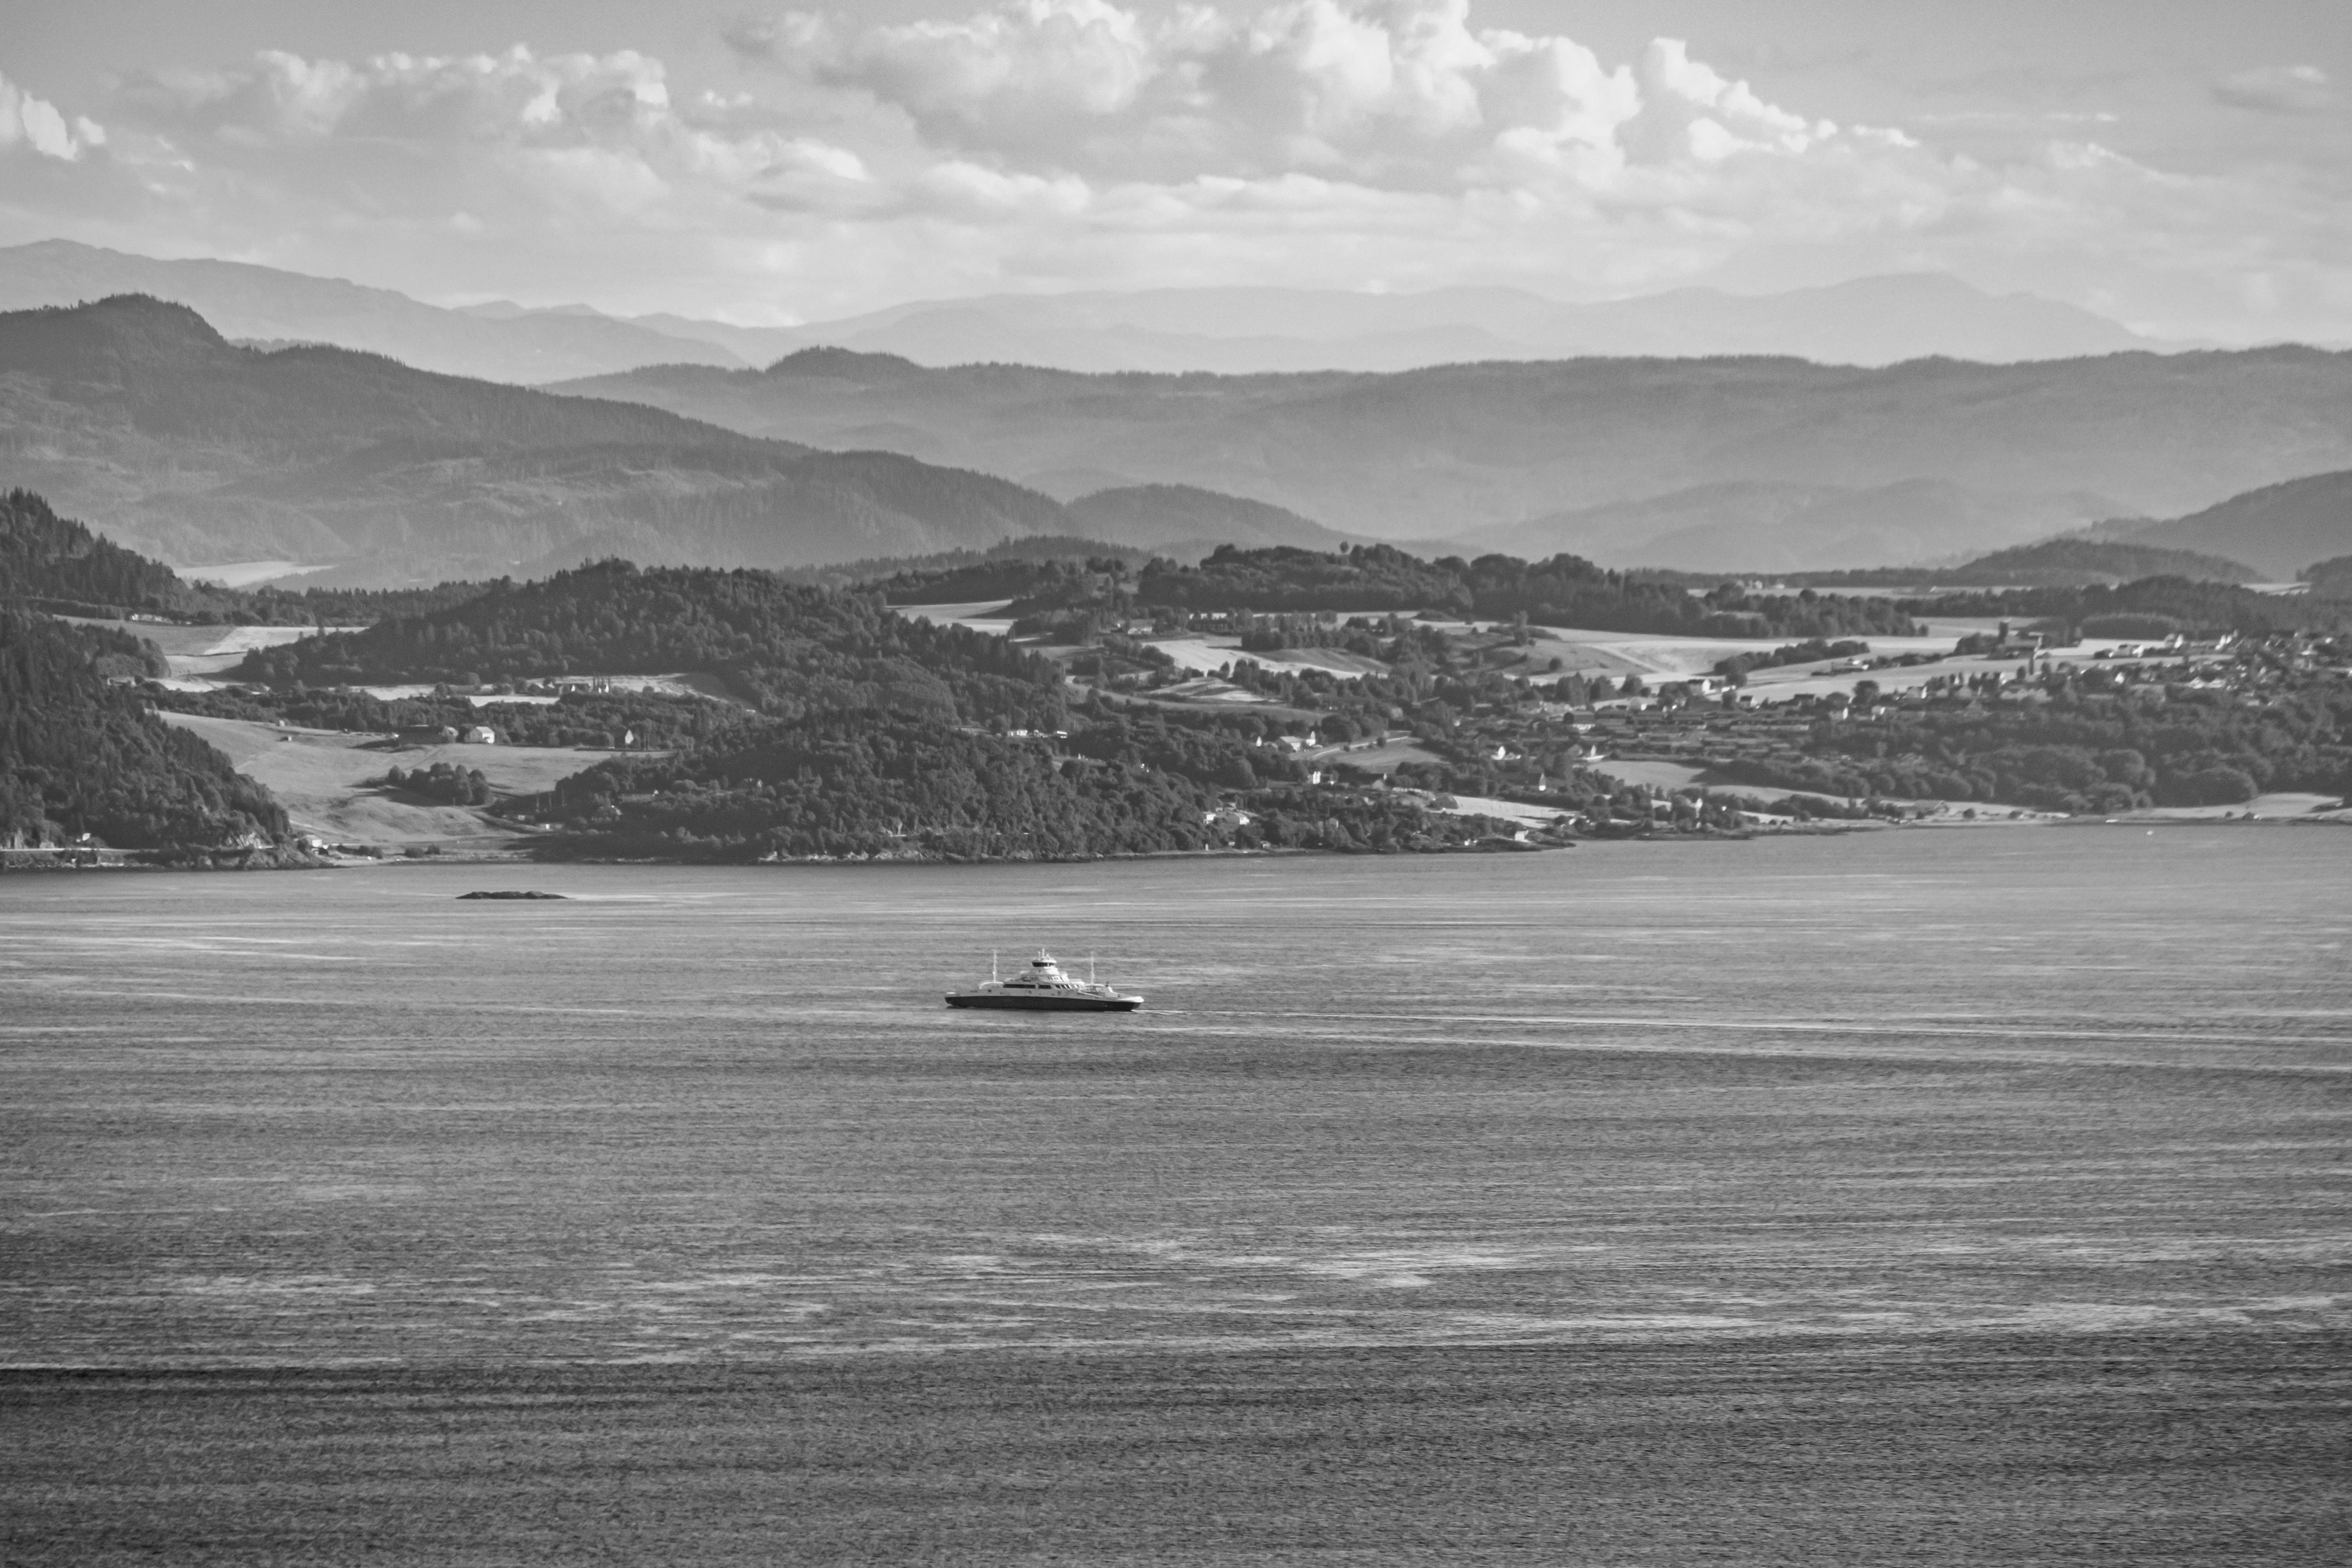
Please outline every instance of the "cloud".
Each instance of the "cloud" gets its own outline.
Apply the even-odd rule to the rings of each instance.
[[[2211,89],[2214,99],[2231,107],[2274,114],[2308,114],[2326,111],[2336,103],[2328,74],[2314,65],[2261,67],[2235,73],[2216,82]]]
[[[24,90],[0,75],[0,155],[20,147],[40,156],[66,162],[79,161],[87,148],[104,145],[107,137],[102,127],[86,119],[77,119],[70,126],[56,106]]]
[[[1187,6],[1155,21],[1104,0],[1012,0],[959,19],[846,26],[830,16],[796,12],[730,33],[738,49],[812,84],[856,90],[909,120],[926,142],[969,156],[1044,164],[1092,179],[1261,178],[1304,173],[1417,189],[1484,185],[1530,158],[1605,179],[1628,163],[1717,162],[1736,152],[1800,153],[1838,130],[1777,108],[1691,58],[1685,45],[1662,39],[1636,68],[1609,67],[1576,40],[1470,26],[1467,0],[1391,0],[1352,6],[1339,0],[1287,0],[1245,16]]]
[[[494,224],[505,231],[638,222],[674,232],[751,218],[759,203],[822,206],[829,192],[855,207],[869,177],[857,153],[712,97],[686,107],[674,102],[662,62],[635,51],[541,57],[520,46],[499,55],[438,57],[390,54],[358,62],[315,60],[272,50],[235,69],[148,73],[125,82],[117,103],[116,162],[137,170],[155,197],[203,210],[228,202],[273,202],[314,219],[437,223],[462,213],[470,226]]]
[[[87,107],[105,129],[0,83],[0,241],[58,233],[139,251],[221,255],[381,282],[434,297],[588,298],[608,308],[790,320],[989,289],[1270,282],[1340,288],[1508,281],[1559,293],[1648,289],[1725,272],[1769,285],[1940,266],[2003,286],[2155,302],[2259,271],[2284,302],[2337,297],[2351,236],[2339,205],[2272,168],[2200,182],[2150,168],[2102,144],[2093,118],[2018,137],[2014,154],[1965,156],[1925,119],[1906,130],[1839,123],[1768,96],[1675,38],[1612,61],[1571,37],[1479,26],[1465,0],[1267,0],[1251,9],[1088,0],[942,0],[928,19],[874,22],[849,9],[786,11],[731,24],[724,37],[741,72],[720,92],[681,82],[646,53],[384,55],[344,61],[270,50],[232,66],[133,74]]]

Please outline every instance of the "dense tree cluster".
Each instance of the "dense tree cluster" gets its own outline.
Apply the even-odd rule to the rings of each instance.
[[[161,609],[167,607],[182,585],[168,567],[96,536],[81,523],[58,516],[40,495],[16,489],[0,499],[0,595],[80,605]]]
[[[1476,844],[1499,825],[1444,814],[1370,790],[1314,785],[1261,715],[1205,715],[1090,703],[1073,714],[1066,734],[1018,733],[928,723],[908,714],[838,716],[764,724],[721,743],[676,756],[618,758],[565,780],[532,810],[562,831],[542,843],[554,855],[737,861],[772,858],[1071,858],[1219,847],[1428,851]]]
[[[406,771],[395,766],[388,770],[383,782],[388,788],[421,797],[436,804],[459,805],[482,805],[489,804],[494,795],[485,773],[480,769],[465,769],[445,761],[427,767]]]
[[[1139,605],[1199,611],[1385,611],[1450,610],[1467,615],[1472,600],[1456,562],[1426,563],[1388,545],[1376,543],[1331,553],[1287,546],[1246,549],[1223,544],[1195,567],[1159,559],[1146,565],[1136,586]]]
[[[1058,607],[1102,593],[1108,585],[1103,579],[1120,579],[1149,557],[1141,551],[1126,551],[1064,535],[1006,542],[987,552],[955,552],[904,563],[874,563],[862,576],[853,574],[855,568],[825,569],[824,579],[834,586],[858,584],[880,590],[890,604],[929,605],[1003,600],[1027,601],[1029,607]],[[786,574],[803,581],[815,574],[798,573]]]
[[[2117,811],[2138,805],[2235,805],[2265,791],[2352,792],[2352,689],[2316,686],[2257,700],[2177,685],[2102,689],[2097,676],[2051,677],[2044,701],[1958,703],[1897,710],[1877,722],[1827,721],[1816,724],[1796,756],[1742,760],[1724,765],[1744,783],[1848,797],[1885,796],[1993,802],[2073,812]]]
[[[360,632],[329,635],[255,653],[238,671],[239,677],[275,684],[428,681],[470,685],[577,672],[616,673],[709,672],[766,714],[790,718],[850,710],[920,712],[944,721],[1003,719],[1015,727],[1058,727],[1059,674],[1045,661],[995,637],[893,615],[876,595],[793,584],[765,572],[678,568],[646,569],[612,560],[527,584],[498,584],[479,598],[427,616],[394,617]]]
[[[1181,775],[1066,764],[1049,740],[954,728],[893,714],[827,717],[768,726],[753,745],[701,750],[680,757],[617,759],[563,781],[543,815],[569,831],[546,845],[549,853],[696,860],[747,860],[771,857],[1050,858],[1202,847],[1212,841],[1205,821],[1214,795]]]
[[[1136,604],[1195,611],[1432,611],[1483,619],[1527,621],[1598,629],[1711,636],[1791,636],[1906,635],[1916,629],[1906,614],[1885,599],[1828,597],[1810,590],[1792,595],[1754,595],[1727,584],[1703,596],[1644,576],[1604,570],[1568,553],[1535,563],[1499,554],[1425,562],[1388,545],[1375,543],[1328,553],[1290,547],[1244,550],[1223,545],[1195,567],[1157,560],[1145,568],[1135,588]]]
[[[151,665],[152,651],[119,634],[71,626],[16,610],[0,608],[0,844],[66,843],[86,833],[119,848],[215,847],[282,840],[289,830],[285,815],[263,788],[236,773],[225,757],[193,735],[151,715],[133,688],[109,683],[100,666],[107,660]]]
[[[493,583],[479,581],[450,581],[425,586],[378,589],[313,587],[294,588],[266,584],[241,591],[201,586],[189,590],[192,605],[185,617],[201,623],[216,622],[242,625],[334,626],[366,626],[396,616],[418,616],[465,603],[491,590]]]

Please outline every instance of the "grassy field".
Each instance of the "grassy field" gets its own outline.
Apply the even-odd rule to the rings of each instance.
[[[601,751],[495,745],[445,745],[389,751],[371,749],[372,736],[310,730],[278,730],[262,722],[166,713],[165,721],[195,732],[227,756],[238,770],[267,786],[287,808],[296,828],[335,842],[394,846],[450,845],[482,848],[518,840],[517,834],[490,821],[479,808],[414,804],[368,784],[396,765],[410,772],[443,762],[481,772],[501,794],[537,793],[610,755]]]

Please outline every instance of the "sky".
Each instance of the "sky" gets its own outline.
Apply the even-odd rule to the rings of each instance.
[[[445,304],[495,299],[780,324],[974,293],[1254,283],[1394,291],[1492,283],[1584,300],[1700,284],[1754,293],[1918,269],[2074,302],[2158,337],[2352,342],[2352,4],[2336,0],[887,0],[782,7],[594,0],[6,0],[0,25],[0,245],[60,237],[152,256],[214,256],[355,279]]]

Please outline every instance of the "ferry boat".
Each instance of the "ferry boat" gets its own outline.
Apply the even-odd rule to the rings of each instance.
[[[1119,993],[1112,987],[1066,974],[1049,953],[1040,951],[1025,970],[1008,979],[998,979],[992,961],[991,980],[970,991],[948,994],[945,999],[950,1007],[1101,1012],[1130,1012],[1142,1006],[1143,996]]]

